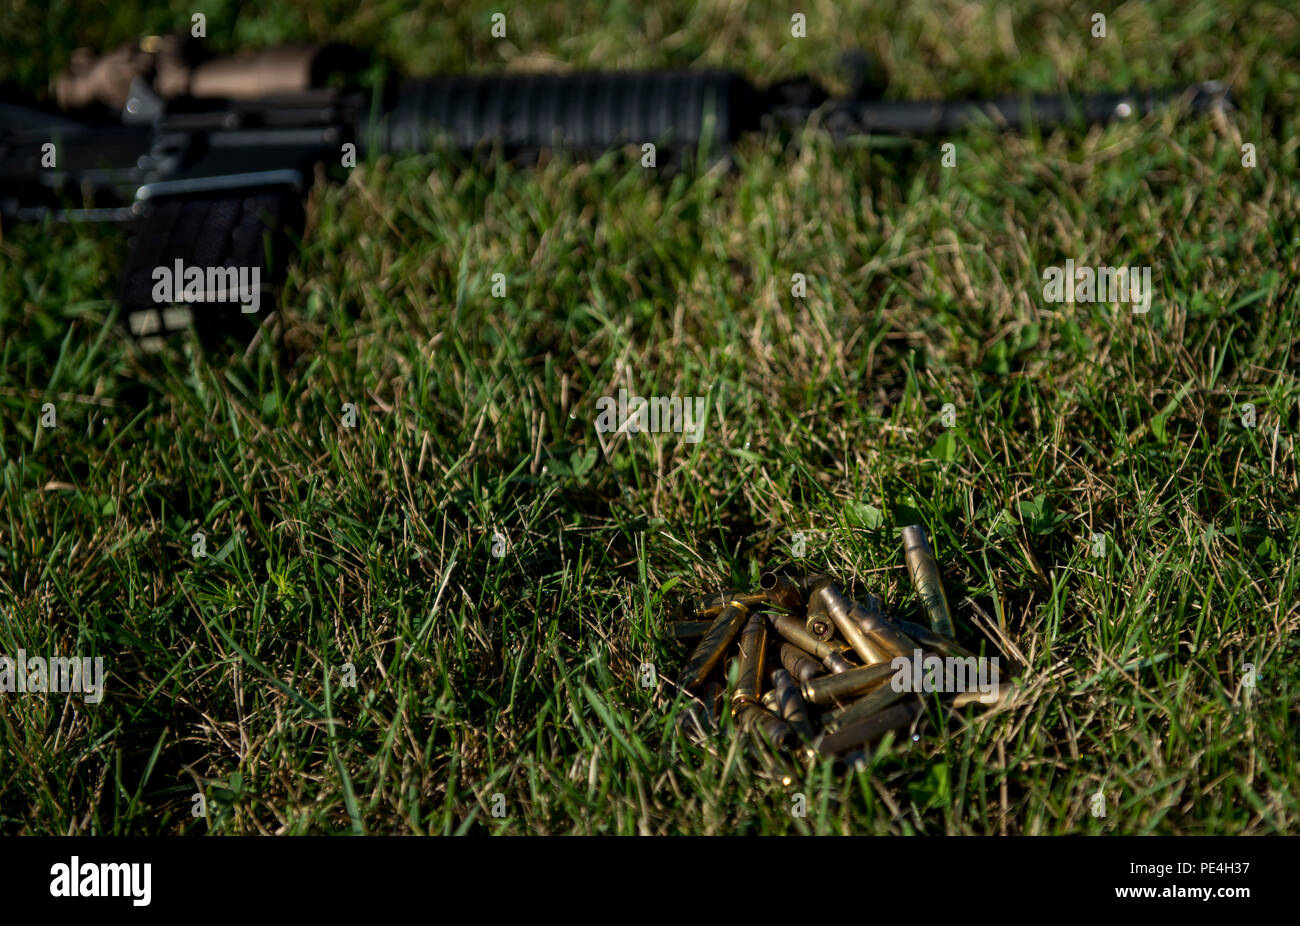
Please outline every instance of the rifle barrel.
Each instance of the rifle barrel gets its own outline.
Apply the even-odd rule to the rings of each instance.
[[[1000,129],[1020,130],[1031,124],[1047,129],[1077,121],[1092,124],[1141,117],[1180,100],[1186,100],[1192,111],[1203,112],[1225,108],[1229,102],[1226,84],[1211,81],[1176,90],[1094,94],[1085,96],[1051,95],[1008,97],[971,101],[879,101],[834,100],[827,104],[822,121],[827,130],[838,137],[875,134],[925,136],[944,136],[982,123]],[[803,123],[809,117],[805,111],[777,113],[779,121]]]

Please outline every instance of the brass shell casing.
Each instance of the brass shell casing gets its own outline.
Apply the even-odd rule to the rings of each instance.
[[[767,631],[767,625],[761,613],[753,613],[749,617],[740,635],[739,671],[735,697],[755,699],[762,693]]]
[[[885,684],[876,688],[861,698],[831,712],[822,718],[823,731],[830,733],[866,719],[907,697],[911,693],[904,691],[895,691],[891,685]]]
[[[782,665],[789,675],[800,683],[822,674],[823,666],[811,655],[790,643],[784,643],[780,648],[780,658]]]
[[[925,709],[925,704],[918,698],[903,703],[894,705],[872,716],[831,733],[823,733],[815,742],[815,748],[824,755],[837,755],[852,751],[882,736],[887,732],[910,727]]]
[[[712,620],[680,620],[668,622],[666,634],[671,639],[690,639],[699,637],[706,633],[712,624]]]
[[[688,610],[700,618],[713,619],[729,604],[738,604],[750,609],[765,603],[767,599],[766,593],[761,592],[749,593],[744,593],[732,590],[728,590],[699,597],[690,602]]]
[[[815,585],[809,597],[809,613],[816,609],[824,609],[845,639],[868,666],[900,656],[909,656],[917,646],[878,613],[873,613],[848,597],[833,583],[823,579]]]
[[[731,604],[722,609],[691,655],[679,679],[679,684],[688,690],[699,687],[724,658],[726,650],[739,634],[749,615],[749,608],[740,604]]]
[[[902,536],[905,558],[913,585],[935,633],[951,640],[954,636],[951,614],[938,565],[924,527],[918,524],[902,528]]]
[[[824,676],[808,680],[802,684],[802,692],[804,699],[814,704],[824,705],[839,701],[844,701],[864,693],[885,682],[896,671],[890,663],[882,663],[876,665],[854,669],[843,673]]]
[[[754,701],[746,700],[737,700],[733,706],[733,715],[741,729],[751,733],[757,732],[775,746],[784,749],[793,748],[797,743],[797,738],[793,731],[784,721]]]
[[[850,671],[856,667],[839,652],[830,652],[822,661],[823,664],[831,673],[838,674]]]
[[[773,571],[763,573],[760,577],[760,586],[769,602],[790,611],[799,611],[805,607],[804,594],[802,589],[797,582],[784,573]]]
[[[899,629],[923,647],[941,655],[964,659],[973,657],[976,655],[955,642],[936,633],[931,629],[907,620],[898,619],[893,621]]]
[[[768,613],[768,618],[778,635],[790,643],[820,659],[825,659],[826,655],[833,652],[842,652],[839,645],[820,640],[808,633],[801,619],[793,615],[773,613]]]
[[[784,669],[777,669],[772,674],[771,678],[777,702],[777,714],[804,740],[811,741],[814,735],[814,731],[798,686]]]

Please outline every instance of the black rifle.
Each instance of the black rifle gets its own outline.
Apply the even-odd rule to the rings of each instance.
[[[879,135],[941,136],[982,122],[1003,129],[1136,118],[1179,98],[1199,112],[1227,106],[1226,88],[1213,82],[1173,91],[955,101],[883,102],[862,55],[845,59],[856,75],[852,94],[834,99],[809,79],[794,79],[759,90],[737,73],[715,70],[455,76],[412,79],[389,91],[331,88],[329,76],[360,74],[364,57],[341,46],[273,49],[250,57],[205,59],[181,38],[154,39],[96,59],[83,54],[56,84],[57,108],[0,98],[0,217],[8,220],[105,221],[131,223],[135,234],[119,292],[129,333],[147,347],[157,346],[162,335],[194,325],[200,336],[248,334],[286,272],[286,240],[302,231],[303,201],[318,165],[340,169],[349,154],[424,152],[447,146],[469,152],[489,148],[511,155],[555,148],[584,155],[649,142],[673,151],[725,147],[749,131],[796,132],[814,118],[836,138]]]

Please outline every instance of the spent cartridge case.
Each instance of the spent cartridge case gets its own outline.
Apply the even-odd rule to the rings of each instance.
[[[917,524],[902,528],[902,537],[906,562],[912,582],[935,634],[951,639],[955,636],[951,615],[938,565],[924,527]]]
[[[686,639],[697,638],[705,634],[713,622],[709,620],[681,620],[670,622],[667,626],[667,635],[674,639]]]
[[[808,610],[810,614],[816,609],[824,609],[830,616],[835,626],[867,665],[884,661],[900,656],[910,655],[915,648],[915,644],[881,615],[870,611],[848,597],[833,583],[827,579],[818,582],[810,594]]]
[[[775,688],[766,690],[759,700],[760,705],[765,709],[770,711],[775,714],[779,714],[779,700]]]
[[[888,650],[877,642],[871,630],[867,629],[863,621],[859,621],[859,625],[863,630],[864,637],[863,644],[866,648],[869,656],[864,659],[864,664],[870,665],[888,661],[892,658]]]
[[[804,592],[798,583],[785,573],[774,571],[764,572],[760,577],[760,587],[766,595],[766,600],[771,603],[790,611],[801,611],[805,607]]]
[[[722,592],[710,594],[696,599],[690,604],[690,610],[701,618],[714,619],[729,604],[739,604],[747,608],[753,608],[766,602],[766,593],[761,592],[751,593],[745,593],[733,590],[728,590]]]
[[[822,674],[823,666],[814,657],[790,643],[783,643],[780,649],[780,658],[782,665],[789,675],[800,683]]]
[[[887,708],[908,696],[910,692],[893,690],[892,685],[885,684],[879,686],[864,696],[822,717],[822,728],[827,732],[831,732],[865,719]]]
[[[822,661],[823,665],[832,673],[837,674],[848,672],[856,667],[839,652],[834,651],[827,654]]]
[[[863,630],[852,617],[852,603],[827,580],[813,589],[809,600],[808,611],[810,617],[814,614],[825,614],[840,631],[844,638],[863,661],[869,664],[874,658],[874,651]],[[833,612],[832,605],[836,606]]]
[[[750,732],[757,732],[774,745],[783,749],[789,749],[797,745],[797,738],[789,726],[781,719],[755,702],[746,700],[736,701],[733,709],[735,718],[741,729]]]
[[[769,613],[768,618],[778,635],[790,643],[820,659],[824,659],[828,653],[842,651],[837,644],[820,640],[808,633],[804,625],[804,621],[794,615],[773,613]]]
[[[740,604],[731,604],[722,609],[691,655],[679,679],[679,684],[688,690],[698,688],[721,662],[728,648],[738,635],[749,616],[749,608]]]
[[[971,655],[954,643],[936,634],[931,630],[914,623],[895,620],[891,621],[885,614],[882,600],[874,594],[868,594],[860,603],[862,611],[855,612],[855,616],[866,634],[869,643],[873,641],[875,634],[884,633],[900,645],[905,640],[920,642],[917,637],[913,635],[912,630],[921,631],[932,644],[922,644],[938,652],[955,655],[959,651],[965,655]],[[884,648],[876,645],[877,657],[874,661],[887,661],[894,657]]]
[[[799,687],[784,669],[777,669],[772,674],[771,679],[778,704],[776,712],[803,740],[811,741],[815,735],[807,709],[800,694]]]
[[[888,624],[889,620],[885,614],[882,601],[877,595],[869,593],[862,600],[857,602],[860,608],[853,613],[855,617],[864,630],[870,633],[874,628],[878,627],[883,623]]]
[[[987,694],[977,691],[967,691],[959,693],[953,698],[952,705],[955,709],[959,709],[971,704],[975,704],[990,709],[1007,705],[1013,700],[1017,690],[1015,685],[1007,682],[1000,682],[993,691]]]
[[[899,619],[894,621],[897,628],[924,648],[944,656],[949,656],[962,659],[974,657],[975,654],[955,642],[936,633],[931,629],[907,620]]]
[[[804,625],[807,632],[818,640],[827,641],[834,635],[834,625],[824,610],[819,612],[809,611]]]
[[[846,700],[862,694],[883,683],[896,672],[890,663],[883,663],[876,665],[858,668],[845,672],[812,679],[802,683],[801,689],[805,700],[814,704],[823,705]]]
[[[855,750],[893,730],[909,728],[925,709],[924,703],[917,698],[890,707],[870,717],[842,728],[832,733],[822,733],[814,743],[815,748],[824,755],[837,755]]]
[[[893,623],[886,617],[881,600],[876,595],[868,595],[866,603],[852,602],[856,606],[851,613],[853,618],[866,634],[869,643],[873,645],[879,661],[887,661],[902,654],[898,651],[906,646],[911,653],[915,648],[915,643]]]
[[[761,694],[764,669],[766,642],[766,623],[761,613],[753,613],[749,617],[740,635],[739,671],[735,697],[740,698],[756,699]]]

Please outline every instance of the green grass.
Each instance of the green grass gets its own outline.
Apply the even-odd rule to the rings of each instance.
[[[1299,17],[1255,2],[1158,2],[1109,11],[1109,38],[1091,39],[1089,13],[1059,2],[992,13],[962,2],[872,4],[871,14],[807,4],[808,39],[790,39],[787,14],[717,2],[509,9],[509,41],[487,34],[492,5],[311,2],[270,12],[229,2],[205,7],[213,48],[324,38],[368,46],[409,73],[531,66],[732,66],[764,82],[807,69],[830,79],[837,52],[857,42],[882,60],[895,98],[1230,80],[1240,111],[1225,122],[1166,114],[1134,124],[1030,136],[957,135],[958,166],[941,168],[937,143],[893,151],[749,138],[727,165],[663,175],[624,157],[489,169],[432,156],[367,164],[311,198],[312,227],[291,274],[273,334],[242,355],[184,344],[148,367],[129,356],[111,299],[126,243],[113,229],[4,228],[0,260],[0,652],[101,654],[110,678],[103,703],[0,694],[0,833],[1294,833],[1297,829],[1297,596],[1300,198],[1296,175]],[[786,560],[792,533],[809,532],[806,563],[915,617],[896,528],[918,516],[932,527],[963,641],[1023,664],[1019,702],[993,714],[966,713],[916,744],[886,746],[863,771],[838,776],[828,763],[796,764],[789,785],[729,730],[702,748],[676,733],[674,676],[687,651],[662,633],[688,594],[755,583],[762,567]],[[38,89],[78,44],[102,46],[187,23],[193,5],[17,3],[0,24],[0,76]],[[705,439],[596,434],[596,400],[619,391],[710,397]],[[1154,307],[1044,303],[1042,271],[1065,262],[1152,266]],[[1091,817],[1087,798],[1105,789],[1107,818]],[[57,430],[38,427],[45,402],[57,406]],[[657,667],[658,688],[638,685],[643,663]],[[1257,145],[1258,167],[1241,167],[1244,142]],[[791,274],[807,275],[807,297],[791,296]],[[206,794],[208,818],[190,815],[195,792]],[[357,406],[357,428],[340,426],[346,402]],[[489,293],[496,272],[507,276],[506,298]],[[210,556],[190,555],[201,530]]]

